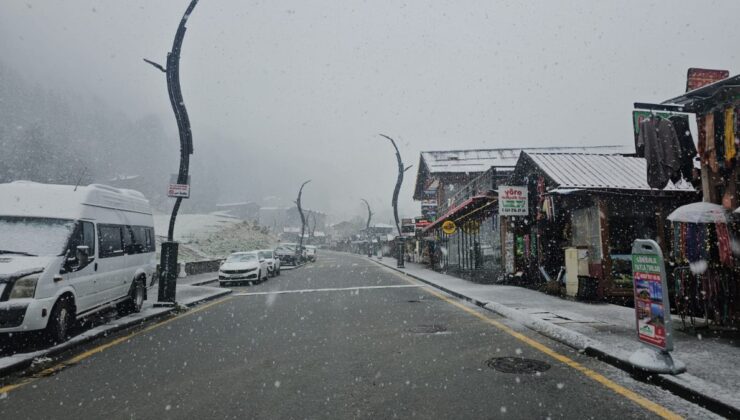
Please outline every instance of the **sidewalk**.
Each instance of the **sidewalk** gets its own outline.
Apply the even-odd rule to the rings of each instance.
[[[50,361],[50,357],[82,344],[123,329],[165,316],[176,311],[178,307],[153,307],[157,298],[158,290],[156,285],[148,290],[148,299],[144,303],[141,312],[114,319],[86,330],[64,342],[56,346],[23,353],[17,353],[0,358],[0,377],[22,370],[35,363]],[[231,293],[232,290],[213,287],[195,285],[218,279],[211,273],[201,275],[189,276],[179,279],[176,292],[176,300],[179,307],[191,307],[203,302],[215,299]]]
[[[636,370],[628,361],[630,355],[641,346],[636,339],[634,309],[606,303],[584,303],[564,299],[521,287],[501,285],[483,285],[433,271],[415,263],[405,263],[406,268],[397,269],[395,259],[386,257],[379,261],[373,258],[375,262],[393,269],[518,322],[544,335],[595,356],[628,371]],[[687,372],[679,375],[654,375],[661,386],[692,400],[701,402],[737,416],[740,410],[740,343],[731,339],[708,337],[675,331],[673,357],[687,364]],[[674,328],[681,328],[681,320],[675,317]]]
[[[198,286],[218,282],[218,272],[212,272],[210,273],[205,273],[194,275],[190,275],[183,277],[177,279],[178,286],[181,285],[189,285]]]

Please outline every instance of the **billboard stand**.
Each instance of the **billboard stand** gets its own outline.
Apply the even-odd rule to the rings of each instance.
[[[670,353],[673,349],[673,336],[670,307],[664,260],[661,249],[655,241],[639,239],[634,241],[632,248],[632,259],[634,298],[636,321],[637,338],[644,346],[636,351],[630,356],[629,361],[632,365],[647,372],[677,374],[685,372],[686,368],[685,364],[672,358]]]

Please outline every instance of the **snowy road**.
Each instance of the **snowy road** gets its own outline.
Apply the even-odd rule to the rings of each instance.
[[[231,297],[208,303],[184,314],[135,331],[126,332],[68,356],[50,370],[30,377],[8,380],[0,386],[0,418],[73,418],[389,418],[393,417],[446,418],[653,418],[679,416],[709,418],[713,415],[662,390],[635,381],[614,368],[584,356],[491,313],[449,298],[356,255],[323,252],[318,261],[254,287],[236,287]],[[542,371],[510,373],[490,368],[487,361],[501,369],[538,369]],[[522,366],[519,357],[535,361]]]

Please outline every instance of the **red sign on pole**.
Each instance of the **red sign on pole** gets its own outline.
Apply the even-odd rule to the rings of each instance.
[[[686,92],[694,90],[715,82],[725,79],[729,77],[729,70],[719,70],[695,68],[689,68],[687,75],[687,83]]]

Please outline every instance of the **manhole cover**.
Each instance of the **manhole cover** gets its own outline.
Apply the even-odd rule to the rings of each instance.
[[[407,330],[412,333],[423,334],[430,334],[439,333],[447,331],[447,329],[444,325],[438,324],[432,324],[428,325],[420,325]]]
[[[547,363],[543,361],[531,359],[527,359],[518,357],[498,357],[487,360],[486,364],[488,367],[504,373],[521,373],[534,374],[534,373],[547,371],[551,366]]]

